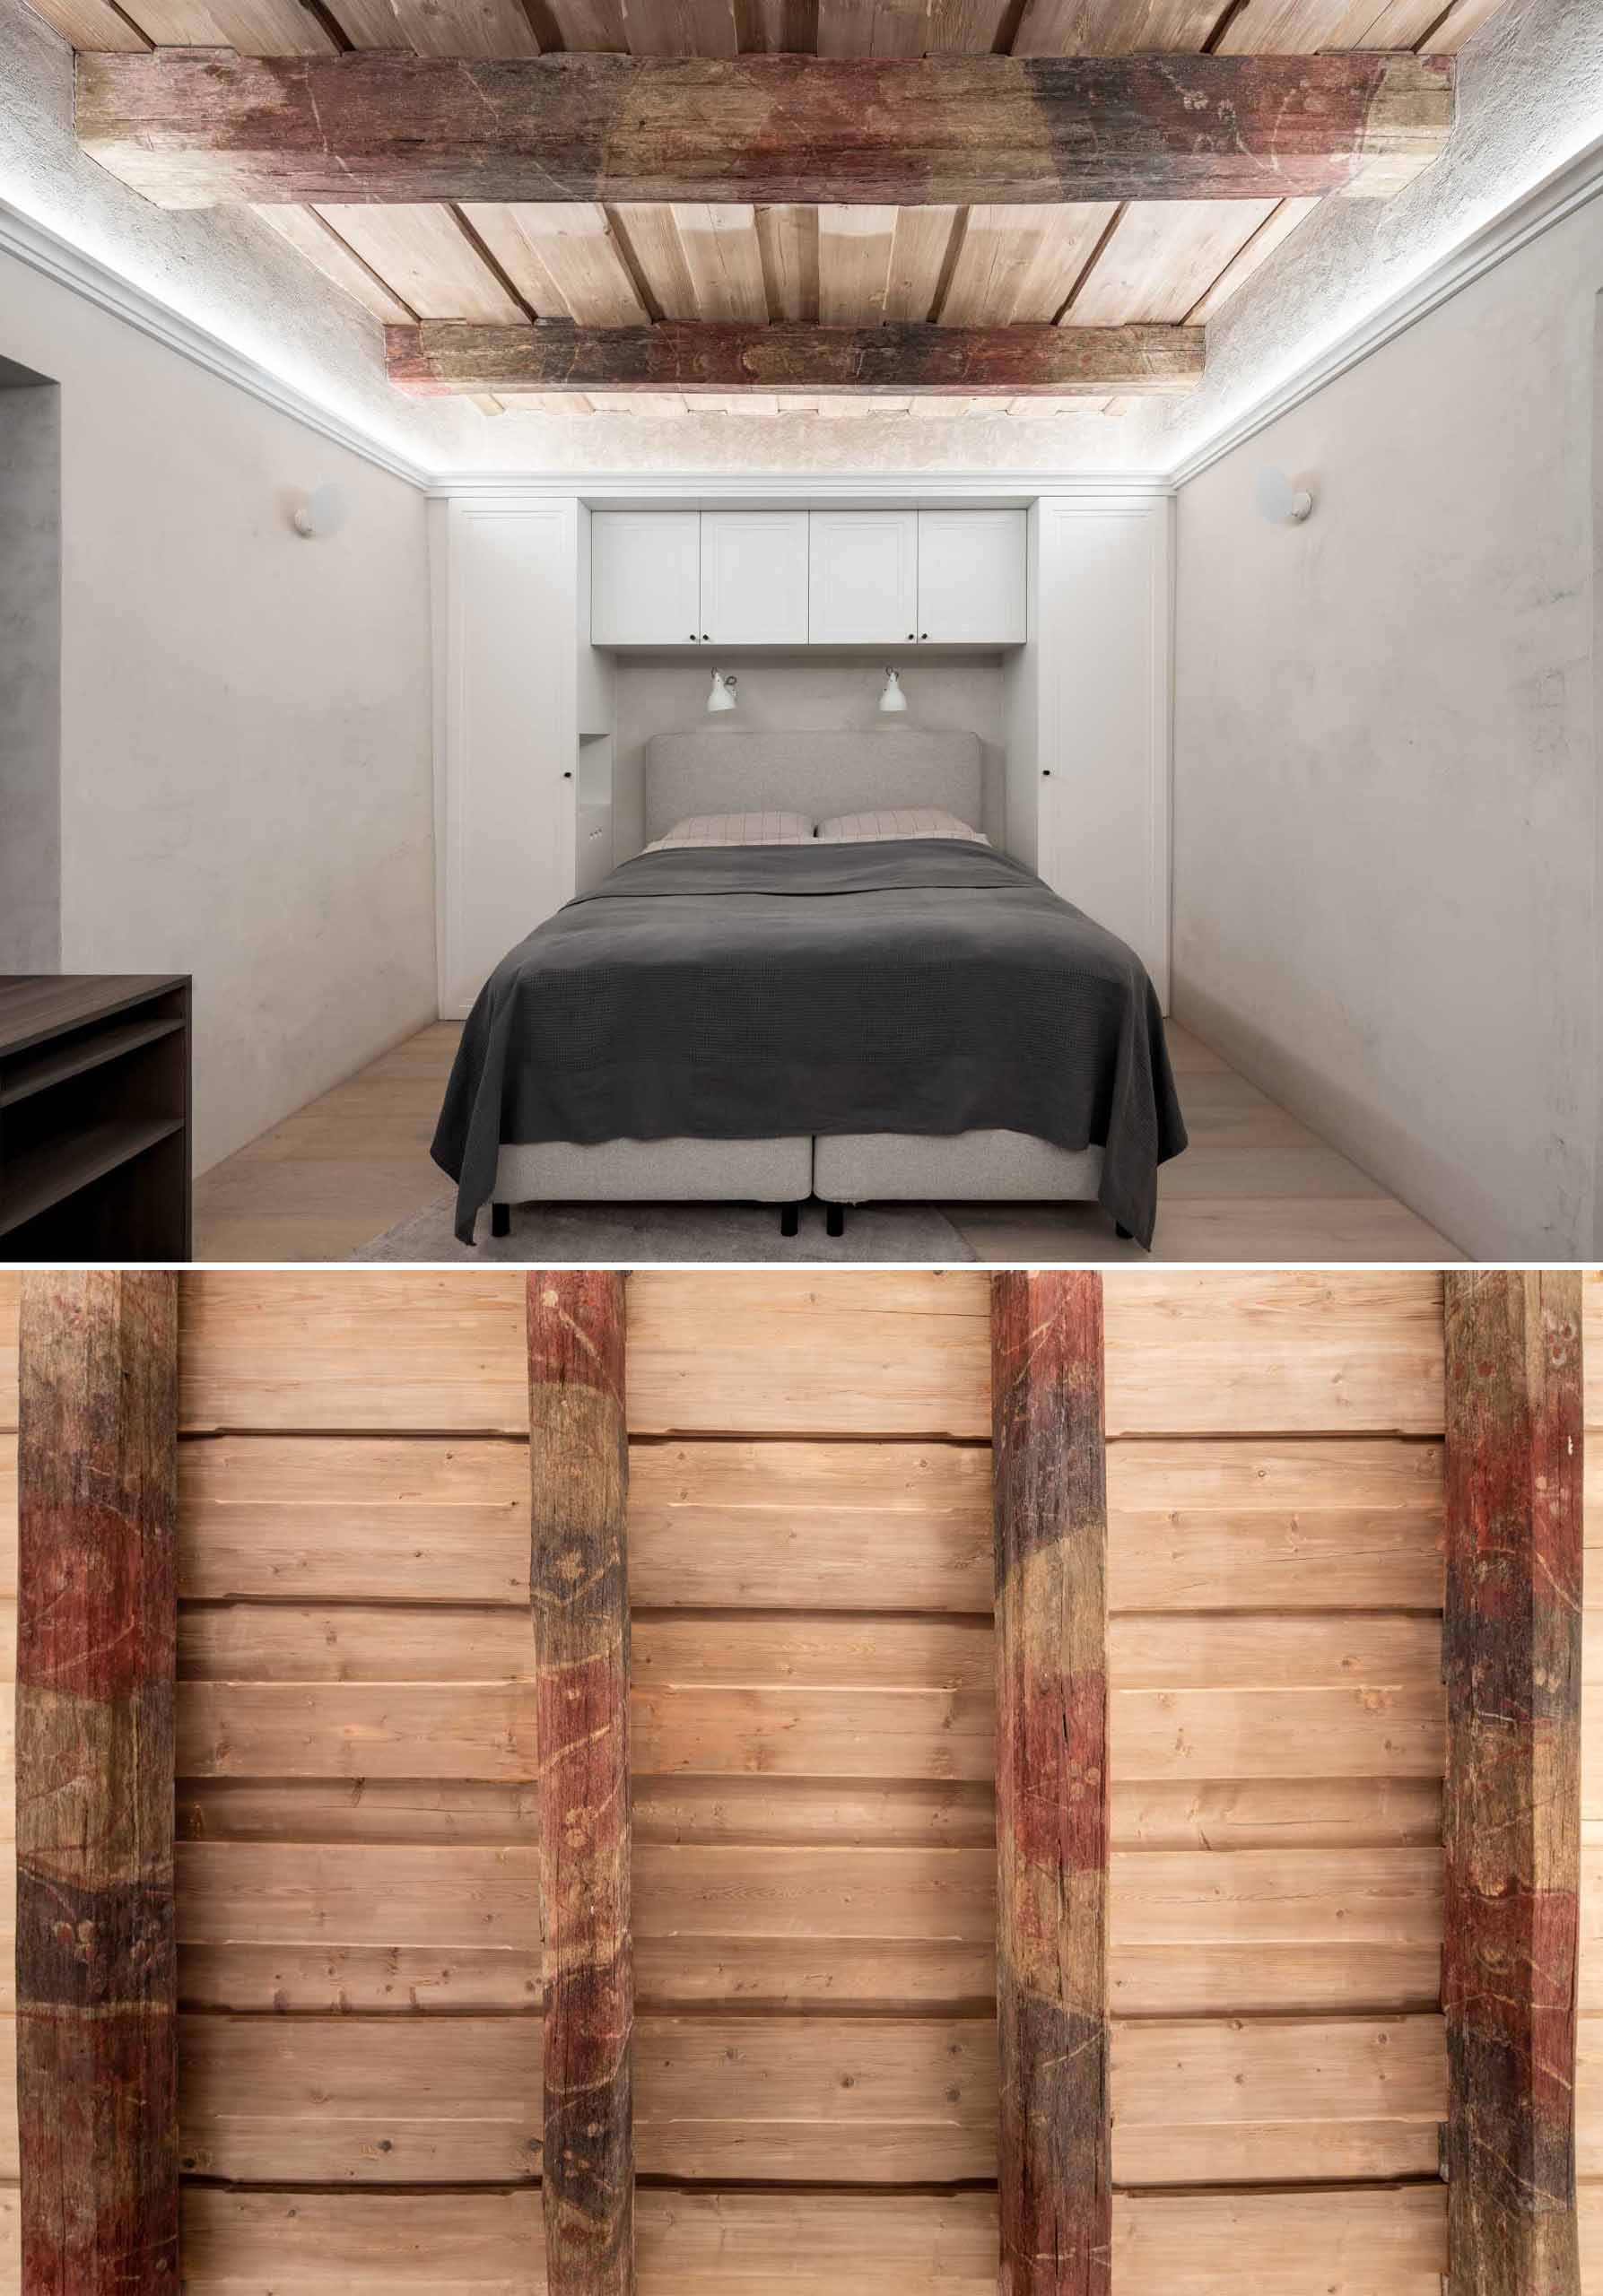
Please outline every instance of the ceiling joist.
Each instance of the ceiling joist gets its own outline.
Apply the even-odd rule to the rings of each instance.
[[[1196,388],[1203,377],[1204,330],[1167,325],[1081,327],[1039,325],[968,327],[889,323],[864,327],[667,322],[642,327],[586,327],[560,323],[514,326],[441,321],[386,327],[390,381],[415,395],[580,392],[797,395],[849,391],[865,395],[1060,397],[1184,394]]]
[[[371,50],[339,56],[242,57],[229,49],[167,49],[152,54],[83,54],[76,67],[79,143],[118,177],[158,203],[675,202],[920,205],[1302,197],[1334,190],[1387,196],[1438,156],[1453,123],[1452,59],[1391,53],[1043,57],[948,55],[910,59],[760,55],[705,58],[567,53],[492,61]]]

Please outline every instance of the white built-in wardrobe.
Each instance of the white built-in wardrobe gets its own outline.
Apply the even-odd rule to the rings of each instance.
[[[773,502],[771,482],[762,500],[632,503],[535,489],[456,495],[437,505],[440,1011],[463,1014],[501,954],[577,891],[595,884],[615,862],[612,800],[613,661],[631,650],[874,648],[893,661],[921,648],[979,649],[1002,659],[1006,709],[1006,846],[1050,884],[1137,949],[1166,1002],[1169,935],[1170,502],[1156,492],[1037,493],[1023,501]]]

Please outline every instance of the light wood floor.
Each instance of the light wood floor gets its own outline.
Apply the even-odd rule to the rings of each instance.
[[[1258,1091],[1184,1030],[1171,1024],[1168,1036],[1191,1146],[1160,1173],[1160,1213],[1153,1257],[1175,1261],[1452,1261],[1463,1257],[1382,1187]],[[449,1189],[427,1153],[460,1024],[432,1025],[203,1176],[196,1185],[196,1257],[211,1261],[337,1260]],[[1092,1206],[948,1205],[945,1208],[974,1252],[991,1263],[1145,1261],[1138,1246],[1119,1241],[1106,1215]]]

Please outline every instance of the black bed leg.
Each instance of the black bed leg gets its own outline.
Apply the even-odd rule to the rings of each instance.
[[[492,1205],[491,1233],[493,1238],[507,1238],[510,1232],[510,1207],[509,1204],[494,1201]]]
[[[1120,1239],[1133,1239],[1133,1231],[1121,1223],[1116,1221],[1115,1225],[1117,1237]]]
[[[843,1237],[845,1226],[845,1206],[832,1204],[826,1206],[826,1235],[833,1239]]]
[[[799,1204],[792,1202],[782,1205],[780,1209],[780,1233],[783,1238],[791,1239],[797,1237],[799,1231]]]

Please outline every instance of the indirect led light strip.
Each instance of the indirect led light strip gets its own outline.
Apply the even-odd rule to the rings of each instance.
[[[765,493],[783,498],[906,493],[910,483],[931,497],[1052,492],[1171,492],[1603,192],[1603,137],[1594,136],[1497,214],[1433,255],[1423,257],[1407,282],[1358,317],[1346,316],[1287,358],[1277,379],[1266,388],[1254,384],[1165,470],[1064,473],[1037,470],[936,473],[874,471],[820,473],[668,471],[548,474],[423,469],[398,439],[387,439],[364,414],[344,413],[327,403],[317,382],[296,383],[126,277],[43,220],[0,200],[0,248],[206,369],[398,477],[438,495],[529,491],[596,496]]]

